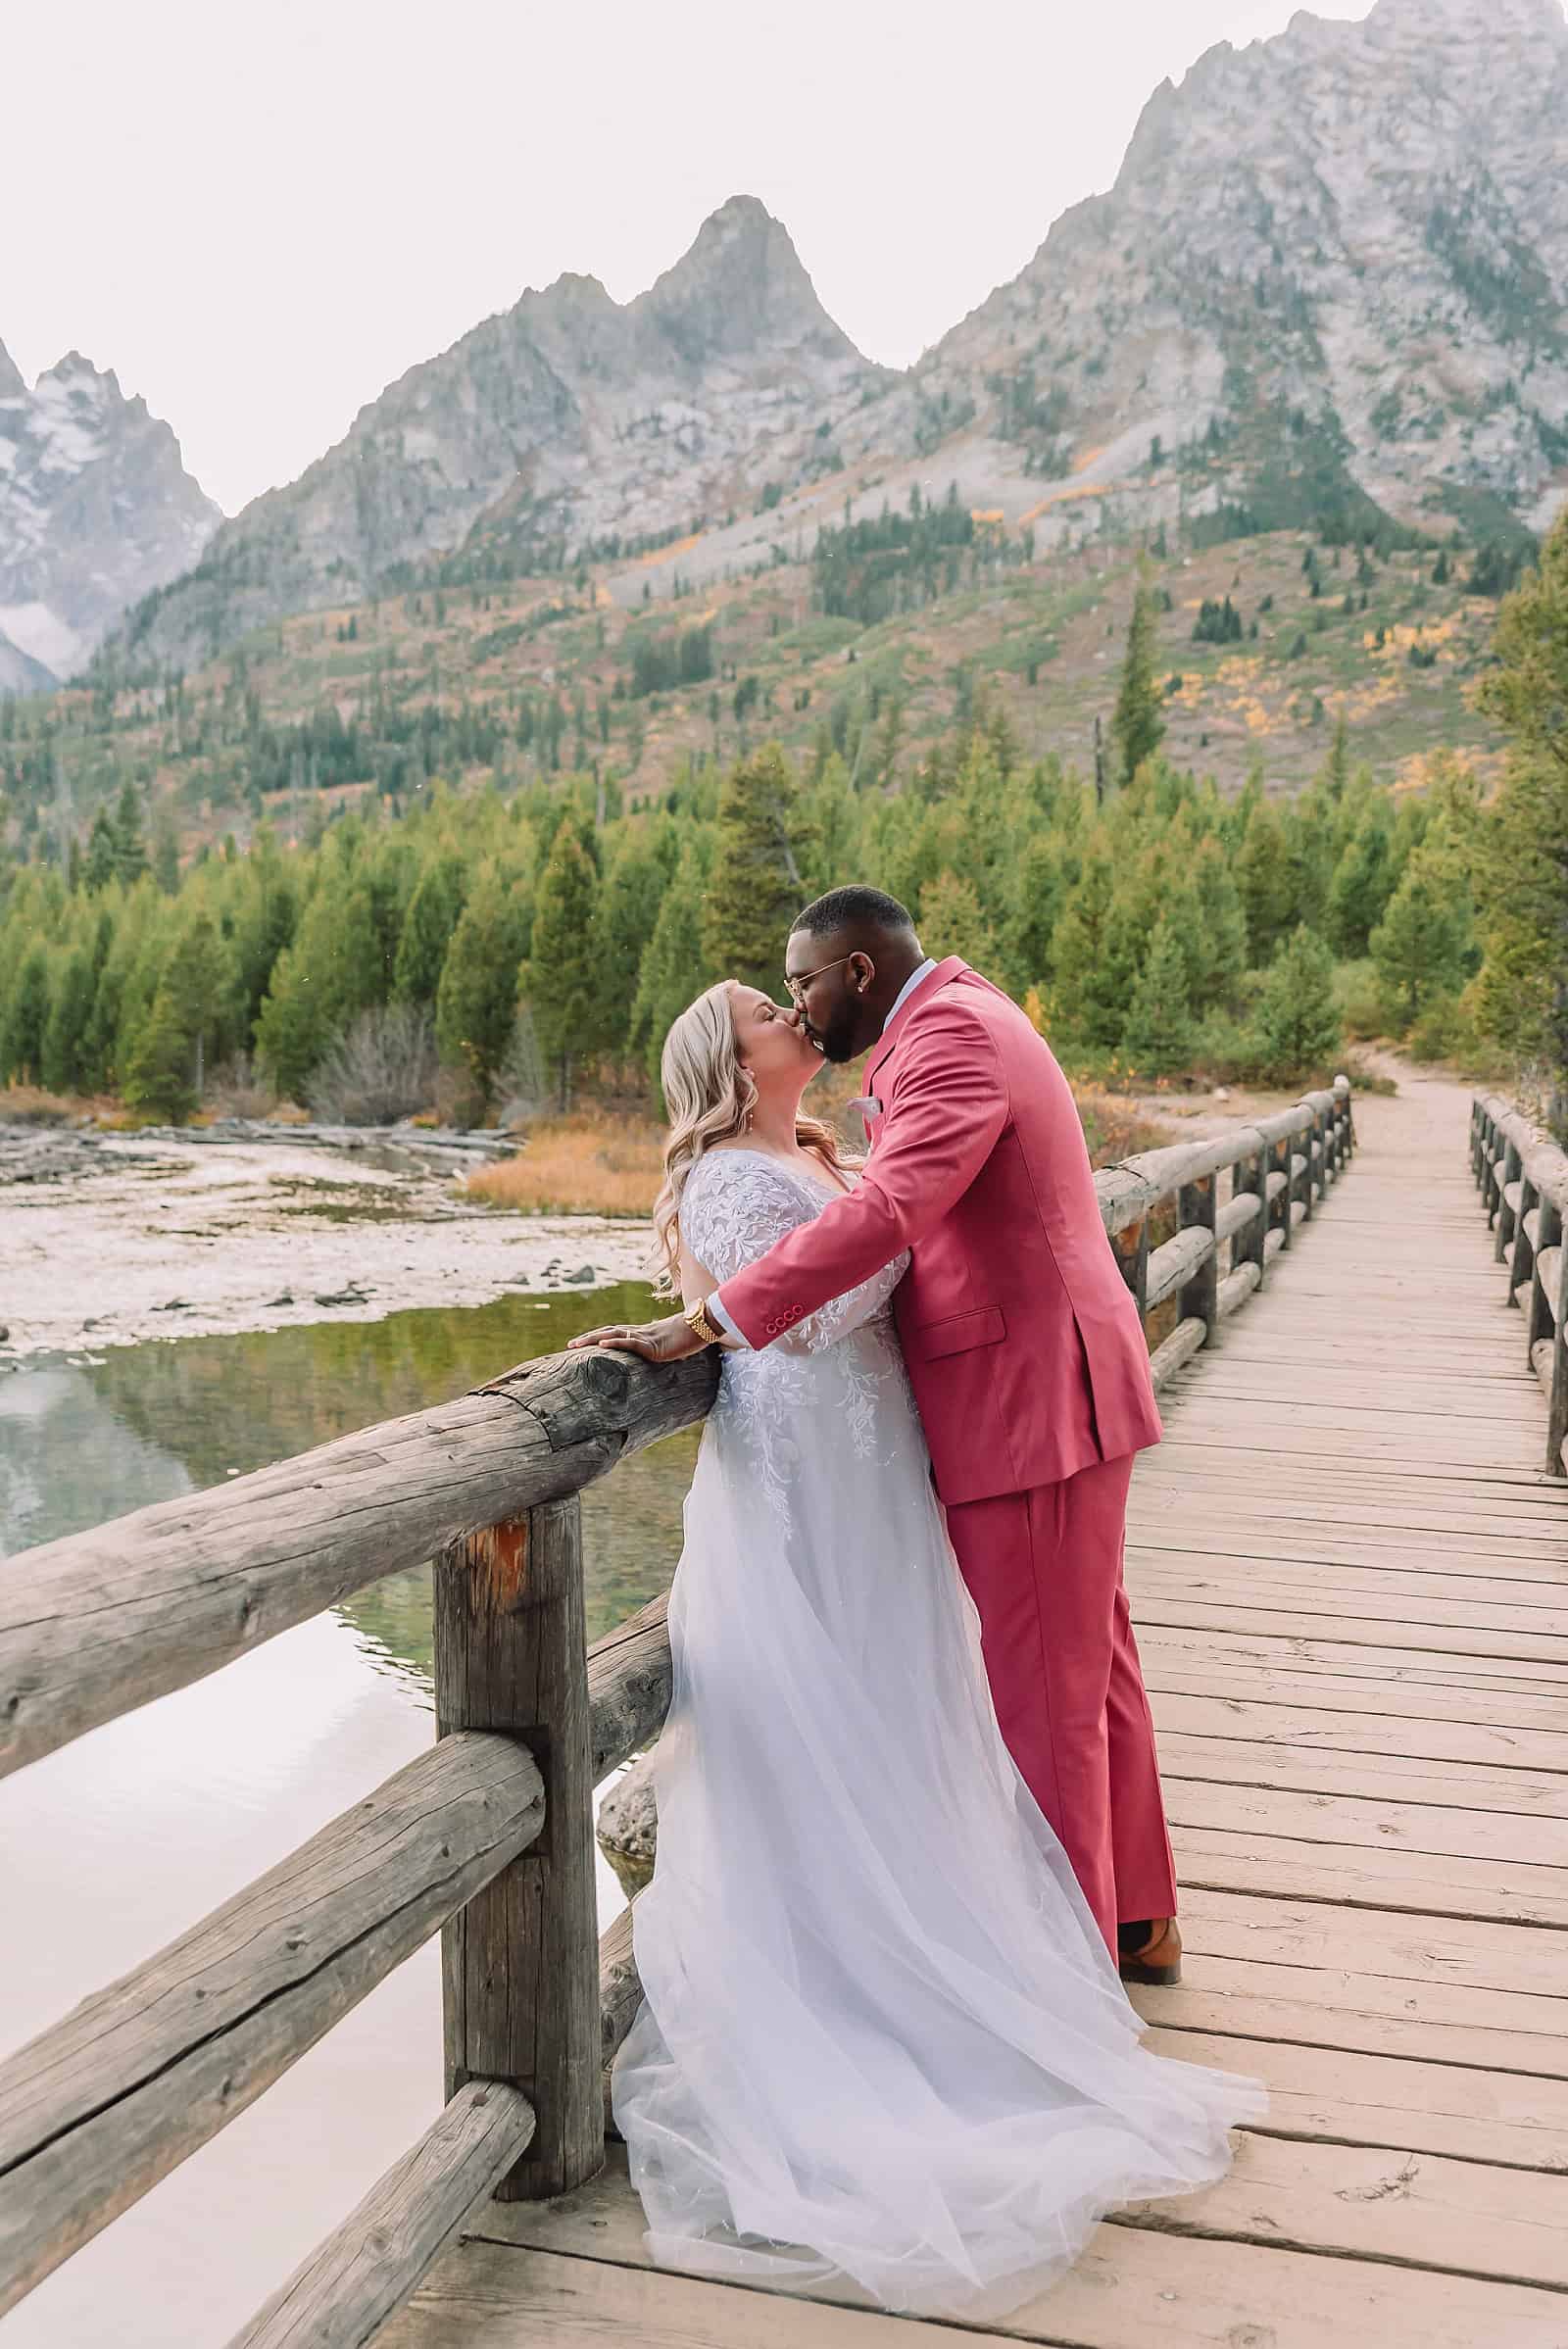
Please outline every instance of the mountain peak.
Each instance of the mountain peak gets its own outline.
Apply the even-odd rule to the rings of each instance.
[[[25,382],[2,342],[0,342],[0,399],[7,400],[24,398],[26,394]]]
[[[737,193],[705,219],[687,252],[631,308],[651,318],[688,361],[751,352],[764,346],[791,351],[808,350],[814,357],[863,367],[861,356],[825,312],[788,232],[757,197]]]

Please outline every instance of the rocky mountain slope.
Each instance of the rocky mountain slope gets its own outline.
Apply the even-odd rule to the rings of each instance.
[[[927,415],[972,405],[1000,474],[1034,474],[1048,531],[1057,507],[1090,503],[1136,520],[1191,518],[1228,503],[1273,521],[1303,521],[1334,501],[1352,514],[1363,495],[1393,516],[1428,527],[1446,511],[1474,518],[1494,500],[1540,530],[1568,492],[1568,23],[1557,0],[1381,0],[1362,24],[1332,23],[1299,12],[1283,35],[1238,50],[1222,43],[1149,101],[1112,190],[1064,214],[1027,268],[955,329],[915,372],[913,392]]]
[[[40,376],[31,390],[0,345],[0,691],[30,691],[75,671],[129,604],[191,566],[221,517],[185,469],[170,425],[151,416],[141,398],[125,399],[113,371],[100,371],[74,351]]]
[[[278,614],[351,601],[479,532],[478,560],[505,570],[542,566],[557,547],[572,553],[689,530],[694,519],[754,500],[769,477],[788,483],[834,466],[832,428],[881,378],[824,313],[786,230],[754,198],[736,197],[706,221],[686,256],[633,303],[618,306],[594,277],[566,275],[476,327],[449,351],[409,372],[362,412],[347,436],[293,484],[260,498],[220,532],[196,572],[134,615],[129,642],[162,658],[187,661]]]
[[[224,524],[192,574],[143,603],[123,633],[133,662],[191,665],[279,615],[341,607],[425,579],[497,581],[587,563],[622,607],[808,555],[821,525],[948,493],[1041,555],[1100,537],[1139,539],[1165,527],[1199,543],[1287,527],[1523,541],[1568,497],[1568,26],[1561,0],[1381,0],[1361,24],[1298,15],[1283,34],[1239,50],[1222,43],[1149,101],[1113,188],[1065,213],[1028,265],[902,376],[868,367],[822,309],[785,230],[755,199],[736,197],[706,223],[689,253],[641,298],[620,307],[591,277],[564,276],[390,386],[308,473]]]

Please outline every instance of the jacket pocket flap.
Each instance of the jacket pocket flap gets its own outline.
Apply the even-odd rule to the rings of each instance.
[[[1005,1319],[1000,1306],[988,1305],[938,1321],[917,1326],[913,1334],[920,1353],[925,1358],[934,1358],[995,1344],[1003,1340],[1005,1334]]]

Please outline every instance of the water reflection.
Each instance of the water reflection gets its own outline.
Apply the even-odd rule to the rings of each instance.
[[[289,1632],[224,1672],[96,1732],[0,1786],[8,1913],[26,1924],[0,1936],[0,2051],[21,2043],[237,1890],[430,1741],[430,1582],[427,1570],[386,1578],[344,1610]],[[0,1556],[259,1466],[364,1425],[450,1397],[600,1320],[646,1318],[648,1291],[632,1286],[506,1300],[483,1307],[117,1350],[96,1363],[52,1363],[0,1376]],[[258,2104],[48,2281],[0,2327],[5,2349],[181,2349],[226,2337],[435,2114],[441,2087],[437,1952],[429,1946],[391,1978]],[[630,1460],[583,1495],[590,1635],[596,1636],[668,1581],[697,1437],[691,1430]],[[620,1898],[606,1869],[600,1887],[607,1913]]]

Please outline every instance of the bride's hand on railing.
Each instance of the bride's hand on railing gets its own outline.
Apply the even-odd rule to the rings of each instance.
[[[569,1349],[600,1347],[630,1352],[656,1364],[679,1360],[703,1350],[705,1344],[681,1314],[674,1314],[644,1325],[604,1327],[570,1338]]]

